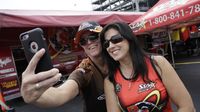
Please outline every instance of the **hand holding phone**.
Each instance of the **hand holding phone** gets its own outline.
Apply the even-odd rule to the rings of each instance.
[[[45,53],[38,63],[35,71],[37,73],[42,71],[46,71],[52,69],[53,67],[50,56],[48,52],[48,48],[46,42],[46,40],[43,35],[43,30],[40,28],[37,28],[30,30],[23,33],[21,33],[19,37],[21,42],[24,49],[25,55],[28,62],[30,62],[30,61],[36,52],[40,50],[42,48],[46,49],[45,50]]]

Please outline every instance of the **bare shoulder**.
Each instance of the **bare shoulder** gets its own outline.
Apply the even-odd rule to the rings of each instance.
[[[164,65],[168,65],[169,64],[168,60],[164,57],[160,55],[154,55],[153,57],[157,64],[163,66]]]
[[[161,75],[162,79],[166,76],[171,76],[168,74],[175,74],[176,72],[172,65],[170,63],[165,57],[157,55],[158,56],[154,56],[154,59],[159,67],[161,72]]]

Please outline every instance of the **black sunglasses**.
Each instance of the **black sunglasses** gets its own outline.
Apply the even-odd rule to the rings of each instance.
[[[88,40],[93,41],[99,40],[98,39],[99,37],[97,32],[96,34],[92,34],[80,39],[79,45],[80,44],[82,46],[86,45],[88,42]]]
[[[124,38],[119,34],[112,36],[110,40],[105,40],[104,45],[103,43],[104,47],[104,48],[108,48],[110,46],[110,42],[113,42],[111,43],[116,44],[123,41]]]

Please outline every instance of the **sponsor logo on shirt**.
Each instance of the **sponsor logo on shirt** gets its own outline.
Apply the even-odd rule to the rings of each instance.
[[[104,100],[105,98],[105,94],[100,95],[98,98],[97,96],[97,100]]]
[[[143,92],[149,90],[153,88],[155,88],[155,83],[153,82],[149,82],[151,83],[147,83],[141,84],[139,86],[139,92]]]
[[[127,107],[128,112],[162,112],[163,107],[166,105],[166,102],[164,102],[160,104],[159,104],[161,97],[160,92],[158,90],[154,90],[152,91],[146,95],[146,96],[143,100],[131,105]],[[154,102],[147,101],[150,99],[154,98],[153,99]]]

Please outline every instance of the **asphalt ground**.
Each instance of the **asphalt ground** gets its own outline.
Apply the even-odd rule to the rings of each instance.
[[[180,57],[175,59],[176,64],[175,69],[186,87],[191,95],[197,112],[200,112],[200,88],[199,90],[200,82],[200,56],[198,55],[196,56],[184,57],[180,58]],[[83,101],[81,96],[78,96],[78,97],[71,101],[72,102],[67,103],[64,105],[59,107],[47,109],[37,107],[33,105],[24,103],[22,99],[23,98],[20,98],[7,102],[8,105],[15,108],[16,112],[82,112],[83,105]],[[175,109],[174,105],[173,108]]]
[[[192,97],[196,110],[196,112],[200,112],[200,87],[199,89],[200,83],[200,55],[196,56],[195,56],[188,58],[177,59],[176,62],[175,70],[176,70],[179,75],[179,76],[188,90],[190,94]]]
[[[77,96],[76,98],[68,103],[65,104],[59,107],[53,108],[41,108],[37,106],[30,104],[28,104],[24,103],[23,99],[22,98],[18,98],[14,100],[7,102],[7,105],[15,109],[15,112],[83,112],[83,101],[81,96]]]

